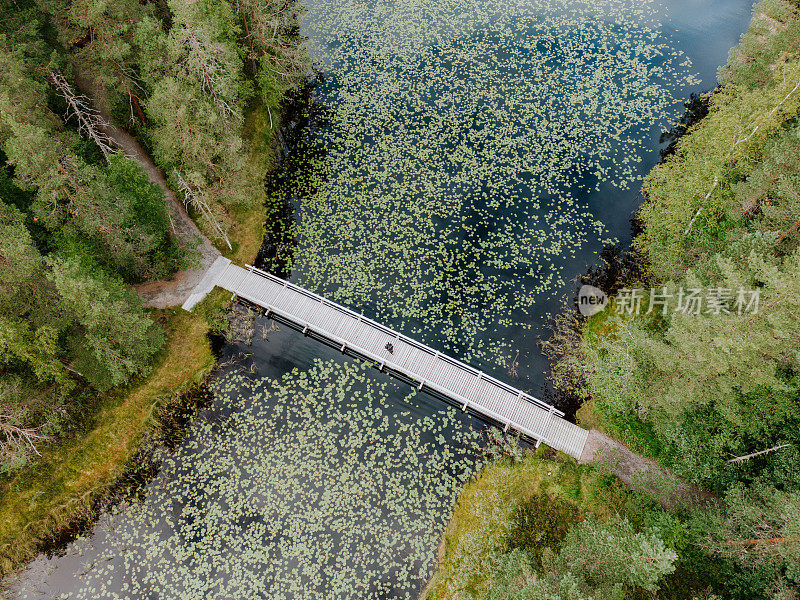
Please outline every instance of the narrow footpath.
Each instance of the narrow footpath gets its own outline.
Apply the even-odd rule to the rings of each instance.
[[[685,480],[659,465],[653,460],[634,453],[624,445],[596,430],[591,428],[579,460],[579,464],[598,463],[604,465],[625,484],[643,491],[665,508],[676,508],[681,506],[700,505],[719,502],[718,497],[687,482]]]
[[[168,279],[146,282],[133,287],[141,298],[145,307],[162,309],[181,305],[200,281],[207,270],[221,254],[199,229],[187,213],[183,205],[169,186],[163,173],[155,164],[150,156],[130,134],[113,123],[104,89],[87,74],[77,70],[74,80],[78,90],[88,98],[105,123],[101,130],[125,156],[139,163],[146,173],[150,181],[160,187],[164,192],[174,235],[178,237],[184,247],[193,248],[200,254],[199,265],[195,268],[174,273]]]

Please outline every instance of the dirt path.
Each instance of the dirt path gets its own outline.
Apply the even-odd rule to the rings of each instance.
[[[579,463],[586,464],[592,462],[605,464],[622,481],[632,487],[641,489],[666,508],[674,508],[683,505],[699,505],[718,502],[718,498],[712,494],[692,485],[650,459],[640,456],[618,442],[596,430],[591,429]]]
[[[194,247],[200,254],[200,264],[198,268],[181,271],[173,274],[169,279],[147,282],[133,287],[142,299],[145,307],[160,308],[167,308],[181,305],[201,279],[205,272],[221,254],[198,228],[168,185],[162,172],[133,136],[113,123],[108,107],[104,89],[95,83],[89,75],[76,69],[75,83],[82,94],[86,95],[107,125],[102,128],[113,144],[129,158],[136,161],[142,166],[151,182],[159,186],[164,192],[174,234],[179,237],[183,245],[190,248]]]

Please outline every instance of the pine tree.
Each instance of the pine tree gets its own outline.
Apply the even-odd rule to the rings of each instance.
[[[55,256],[46,260],[52,271],[50,276],[66,310],[74,317],[76,329],[71,339],[70,351],[75,357],[75,366],[92,385],[102,390],[124,383],[132,376],[146,372],[149,368],[152,355],[160,348],[164,341],[163,331],[140,309],[142,301],[119,280],[87,264],[78,257]]]
[[[677,555],[655,535],[636,532],[628,519],[616,517],[603,522],[592,519],[583,520],[569,531],[551,567],[558,572],[570,572],[584,581],[597,599],[617,597],[625,588],[640,588],[651,592],[658,589],[658,583],[664,576],[673,572]]]
[[[29,371],[44,383],[65,383],[65,370],[58,358],[59,351],[58,338],[61,327],[60,319],[52,316],[57,313],[58,302],[53,288],[43,276],[44,262],[25,225],[22,213],[14,207],[0,201],[0,315],[0,327],[2,331],[0,343],[0,368]]]
[[[705,518],[706,546],[712,553],[734,558],[750,568],[763,568],[778,575],[783,574],[795,584],[800,583],[800,492],[782,491],[767,483],[757,482],[748,488],[740,484],[735,485],[726,492],[724,507],[710,515],[697,515],[701,518]]]

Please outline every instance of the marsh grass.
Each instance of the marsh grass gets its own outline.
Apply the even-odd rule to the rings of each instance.
[[[0,574],[6,575],[36,554],[41,548],[58,539],[63,531],[92,516],[96,505],[108,492],[111,485],[123,474],[144,438],[152,433],[153,417],[158,408],[176,399],[201,382],[213,367],[214,361],[206,335],[209,327],[204,320],[188,313],[172,310],[160,312],[159,318],[168,335],[168,342],[159,354],[149,378],[115,394],[98,397],[91,420],[71,437],[44,450],[42,457],[28,468],[0,483],[2,498],[0,505]]]
[[[250,372],[232,369],[213,379],[215,403],[194,420],[184,441],[173,453],[158,452],[159,471],[140,502],[123,502],[105,514],[91,535],[70,545],[64,573],[52,571],[62,597],[112,599],[151,597],[180,600],[220,598],[333,598],[368,597],[415,598],[435,562],[434,550],[459,490],[478,470],[481,432],[472,428],[472,421],[452,407],[440,407],[432,414],[418,409],[415,390],[407,390],[401,401],[390,396],[396,385],[361,365],[318,360],[309,369],[294,369],[277,379],[255,377]],[[14,589],[20,599],[37,597],[37,578],[26,578]],[[70,567],[70,558],[86,566],[76,571]]]
[[[422,596],[422,600],[440,600],[458,598],[478,598],[489,589],[494,568],[513,543],[515,529],[519,533],[519,511],[527,511],[529,519],[546,521],[552,516],[546,513],[551,504],[557,505],[576,522],[582,516],[590,514],[602,519],[630,511],[638,503],[650,504],[636,493],[628,490],[605,470],[580,465],[560,454],[554,460],[544,458],[545,452],[543,448],[516,464],[506,460],[491,464],[463,489],[442,542],[437,570]],[[558,530],[547,541],[557,544]],[[538,505],[535,499],[547,497],[549,501]],[[537,506],[543,510],[541,514],[535,513]]]

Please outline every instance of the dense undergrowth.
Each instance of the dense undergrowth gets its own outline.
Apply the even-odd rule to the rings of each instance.
[[[676,152],[653,170],[644,184],[646,201],[639,214],[643,232],[635,239],[634,251],[645,269],[624,282],[628,289],[647,286],[640,311],[629,311],[629,292],[618,292],[611,309],[590,318],[583,326],[581,346],[587,389],[604,424],[625,431],[680,474],[719,493],[739,482],[767,481],[785,490],[796,488],[800,382],[796,377],[800,366],[796,352],[798,299],[800,168],[800,19],[796,5],[769,0],[759,5],[750,29],[722,74],[721,88],[710,97],[709,114],[678,142]],[[790,446],[756,459],[730,464],[729,459],[783,444]],[[698,290],[705,304],[684,310],[678,305],[683,288],[683,309],[690,290]],[[747,304],[755,298],[759,305],[741,306],[740,289]]]
[[[721,72],[720,87],[707,98],[707,114],[682,135],[644,182],[645,203],[637,215],[638,232],[632,249],[606,257],[605,281],[595,273],[587,279],[614,295],[609,309],[586,319],[562,314],[551,349],[559,361],[555,371],[558,383],[585,399],[578,416],[582,425],[598,428],[724,499],[720,508],[681,516],[688,532],[688,543],[678,556],[700,570],[704,562],[716,565],[725,578],[708,572],[705,579],[712,592],[727,598],[796,598],[800,581],[800,491],[797,467],[800,456],[800,357],[797,353],[800,278],[800,10],[795,2],[764,0],[756,6],[751,26]],[[637,310],[630,299],[634,289],[641,289],[641,308]],[[704,304],[691,304],[691,295]]]
[[[438,569],[423,595],[424,600],[477,598],[514,600],[640,597],[646,599],[659,584],[665,598],[686,597],[683,592],[696,588],[694,579],[681,562],[676,560],[676,550],[683,547],[685,535],[680,522],[640,491],[627,488],[602,467],[578,465],[571,459],[546,455],[551,451],[540,451],[517,462],[507,458],[490,465],[462,491],[452,520],[443,539]]]

